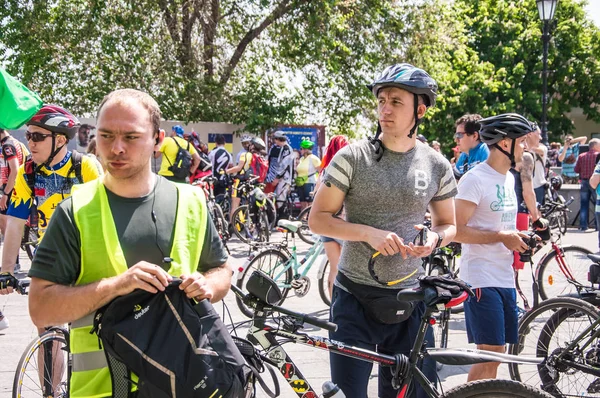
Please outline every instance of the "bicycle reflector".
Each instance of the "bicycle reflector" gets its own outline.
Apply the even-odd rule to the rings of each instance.
[[[416,274],[418,270],[418,268],[408,275],[399,279],[387,282],[380,280],[375,271],[375,259],[382,253],[377,252],[372,255],[369,261],[368,266],[368,270],[371,277],[378,283],[385,286],[392,286],[402,282],[410,278]]]

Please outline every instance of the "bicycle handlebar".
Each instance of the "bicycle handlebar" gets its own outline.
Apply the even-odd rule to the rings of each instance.
[[[264,306],[264,310],[268,311],[272,311],[291,316],[303,323],[307,323],[317,327],[332,331],[337,331],[338,326],[331,322],[323,320],[313,316],[297,312],[278,306],[269,304],[252,295],[246,294],[238,287],[232,284],[231,288],[237,296],[241,298],[245,304],[253,308],[256,306],[256,302],[261,302]]]
[[[25,279],[27,280],[17,280],[18,282],[14,288],[20,294],[24,295],[28,295],[28,289],[30,285],[31,281],[30,279]]]

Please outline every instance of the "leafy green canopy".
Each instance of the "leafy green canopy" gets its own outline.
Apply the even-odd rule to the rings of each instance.
[[[262,131],[279,123],[316,123],[328,125],[328,133],[354,134],[373,131],[376,103],[364,85],[386,66],[396,62],[410,62],[427,70],[439,82],[440,94],[437,106],[429,111],[420,132],[447,145],[451,144],[454,120],[465,112],[476,112],[485,115],[515,110],[535,119],[541,118],[541,26],[534,1],[484,0],[475,2],[468,0],[278,0],[116,0],[5,0],[0,8],[0,61],[47,102],[57,102],[80,114],[92,114],[104,95],[115,88],[132,87],[147,91],[158,100],[165,118],[189,121],[221,121],[247,124],[247,131]],[[598,29],[586,19],[581,0],[561,0],[550,47],[549,128],[553,137],[572,131],[572,125],[564,113],[580,106],[589,118],[600,120],[597,106],[600,86]]]

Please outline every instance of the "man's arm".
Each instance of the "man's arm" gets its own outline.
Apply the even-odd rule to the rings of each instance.
[[[160,266],[144,262],[139,262],[124,273],[115,277],[107,278],[83,286],[66,286],[35,277],[32,278],[29,293],[29,310],[32,321],[37,327],[44,327],[72,322],[85,316],[100,308],[119,296],[125,295],[139,288],[154,293],[164,290],[172,278]]]
[[[576,143],[581,144],[585,144],[587,141],[587,137],[585,136],[581,136],[579,137],[573,138],[571,142],[572,144]]]
[[[432,230],[443,235],[443,240],[440,246],[445,246],[454,240],[456,233],[455,201],[453,197],[443,200],[430,202],[429,206],[432,223]],[[437,245],[437,236],[435,241]]]
[[[577,159],[574,169],[575,173],[580,173],[581,166],[581,162],[580,161],[585,154],[581,154]]]
[[[308,220],[309,226],[313,232],[317,234],[348,241],[359,241],[366,242],[383,255],[392,255],[400,252],[404,259],[407,256],[406,251],[408,247],[404,245],[403,240],[393,232],[380,230],[366,225],[350,223],[334,216],[342,208],[345,197],[345,193],[340,189],[332,184],[326,182],[320,187],[315,196]]]
[[[179,288],[184,290],[188,298],[193,298],[197,300],[208,299],[213,303],[220,301],[226,296],[230,288],[232,275],[233,273],[228,261],[220,266],[209,270],[203,273],[195,272],[190,275],[182,275],[181,278],[183,281]]]
[[[200,163],[200,157],[197,152],[192,155],[192,164],[190,168],[190,174],[194,174],[198,167]]]
[[[510,250],[521,252],[525,251],[528,247],[523,241],[521,237],[526,237],[526,234],[515,231],[491,231],[481,230],[476,228],[468,227],[467,224],[473,215],[477,207],[476,203],[465,200],[456,199],[456,222],[457,232],[455,238],[456,242],[471,244],[488,244],[501,242]]]
[[[532,220],[535,221],[540,217],[537,207],[536,198],[532,180],[533,176],[533,172],[535,165],[533,157],[528,153],[524,153],[521,165],[520,177],[521,179],[523,194],[523,198]]]
[[[18,160],[15,156],[12,159],[8,160],[8,164],[10,171],[7,181],[4,187],[4,192],[8,195],[3,195],[0,199],[0,210],[6,210],[8,206],[8,199],[11,192],[14,188],[16,179],[18,172],[19,167]]]
[[[597,187],[600,181],[600,174],[594,173],[590,179],[589,182],[590,186],[594,189]]]

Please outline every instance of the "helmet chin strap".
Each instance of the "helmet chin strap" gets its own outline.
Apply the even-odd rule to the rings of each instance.
[[[421,119],[418,118],[418,96],[417,94],[413,94],[414,98],[414,116],[415,122],[409,133],[408,138],[412,138],[417,129],[418,125],[421,123]]]
[[[50,166],[54,158],[59,152],[66,144],[64,144],[61,146],[57,148],[55,148],[56,142],[56,138],[55,134],[51,134],[52,144],[52,150],[50,155],[46,161],[42,164],[38,165],[35,170],[36,174],[37,172],[38,174],[45,165],[48,169]]]
[[[385,149],[379,137],[381,135],[382,131],[380,123],[378,121],[376,135],[373,137],[369,137],[368,139],[369,141],[375,148],[376,161],[379,162],[381,159],[383,155]]]
[[[511,168],[515,168],[516,164],[514,156],[514,152],[516,145],[516,140],[512,139],[511,149],[510,153],[502,149],[498,144],[498,143],[493,144],[493,146],[497,148],[497,149],[508,157],[511,162]]]

